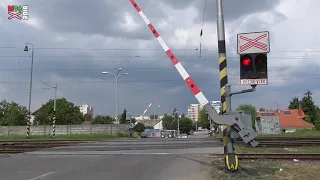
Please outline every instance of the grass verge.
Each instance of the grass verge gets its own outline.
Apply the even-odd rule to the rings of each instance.
[[[303,179],[310,180],[318,180],[320,176],[320,164],[314,164],[306,162],[279,161],[272,160],[243,160],[239,161],[239,171],[235,173],[230,173],[228,174],[223,171],[223,163],[221,163],[221,160],[215,160],[212,162],[213,166],[211,170],[211,175],[213,180],[234,180],[232,179],[241,180],[254,180],[258,179],[265,180],[299,180]]]
[[[52,136],[43,135],[41,136],[31,136],[28,138],[25,136],[0,136],[0,141],[11,141],[30,140],[104,140],[117,139],[125,137],[128,137],[122,134],[113,135],[97,134],[73,134],[71,135],[56,135],[55,138],[52,138]]]
[[[236,154],[237,153],[320,153],[320,146],[314,146],[296,147],[286,147],[288,148],[282,147],[277,148],[275,147],[259,147],[253,148],[246,146],[236,144],[235,147]]]
[[[316,136],[320,137],[320,131],[318,130],[298,130],[295,132],[289,133],[291,132],[285,133],[277,134],[263,135],[259,135],[258,138],[261,137],[271,137],[276,136],[276,137],[280,136],[287,137],[308,137],[312,136],[313,137],[318,137]]]
[[[295,132],[289,133],[285,133],[281,132],[281,134],[271,134],[261,135],[261,134],[257,136],[257,138],[262,137],[319,137],[320,139],[320,131],[318,130],[298,130]],[[209,139],[213,139],[222,138],[222,134],[217,134],[210,137],[206,137]]]

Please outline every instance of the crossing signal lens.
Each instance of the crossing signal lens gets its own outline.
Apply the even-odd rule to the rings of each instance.
[[[262,54],[258,54],[260,55],[257,55],[255,59],[256,59],[256,64],[261,65],[265,64],[267,60],[267,59],[266,55]]]
[[[245,66],[250,66],[252,62],[251,58],[249,57],[244,57],[242,60],[242,64]]]

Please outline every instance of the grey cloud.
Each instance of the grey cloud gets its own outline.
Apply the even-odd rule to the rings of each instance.
[[[29,1],[29,5],[35,16],[40,16],[50,28],[40,31],[16,21],[7,21],[4,17],[3,26],[0,35],[2,40],[0,46],[15,46],[15,49],[0,49],[2,65],[0,72],[1,81],[14,82],[20,83],[0,83],[2,91],[8,89],[13,90],[1,93],[1,98],[5,98],[27,105],[28,97],[30,57],[8,58],[1,56],[30,56],[30,53],[23,52],[23,47],[26,42],[32,42],[35,46],[35,69],[34,78],[33,109],[37,108],[53,96],[53,91],[42,91],[44,82],[58,83],[59,87],[58,97],[65,97],[76,104],[88,103],[95,107],[95,113],[114,114],[115,110],[115,86],[113,77],[100,74],[102,70],[115,71],[117,67],[122,67],[124,72],[129,72],[129,77],[121,77],[119,84],[119,111],[126,108],[135,115],[140,115],[153,98],[161,108],[152,107],[149,112],[163,113],[172,111],[175,106],[181,112],[185,112],[189,103],[197,103],[180,76],[154,38],[145,26],[138,15],[135,16],[136,20],[143,25],[139,31],[152,41],[133,40],[129,38],[141,38],[139,33],[134,32],[130,33],[120,32],[115,20],[119,20],[126,11],[136,13],[127,1],[107,1],[97,1],[95,6],[88,4],[81,5],[82,1],[76,1],[80,4],[72,4],[71,8],[76,9],[77,6],[87,7],[84,14],[77,15],[63,7],[70,2],[58,1]],[[312,72],[317,75],[317,67],[313,68],[302,68],[294,73],[301,75],[293,78],[286,74],[288,85],[283,87],[275,87],[272,80],[269,86],[259,86],[257,92],[249,94],[236,96],[233,100],[234,107],[243,103],[251,103],[259,107],[274,108],[274,99],[284,98],[283,105],[293,96],[305,91],[305,87],[317,90],[316,83],[317,79],[307,77]],[[172,47],[174,52],[209,100],[220,100],[220,94],[217,51],[202,51],[202,57],[198,58],[199,52],[195,50],[176,50]],[[237,56],[228,51],[228,63],[229,81],[234,89],[247,87],[238,85],[239,60]],[[161,9],[154,6],[157,2],[146,3],[136,0],[150,19],[166,18],[165,14]],[[176,9],[182,9],[195,2],[177,1],[166,1]],[[63,47],[90,48],[112,48],[125,50],[95,50],[67,49]],[[270,67],[270,77],[276,80],[275,76],[285,69]],[[243,12],[235,11],[235,15],[225,14],[231,20],[246,15],[242,13],[246,11],[242,8]],[[67,42],[54,42],[54,37],[58,34],[67,38]],[[215,14],[214,1],[208,0],[208,10]],[[42,11],[41,7],[47,7],[51,4],[52,10]],[[38,49],[43,47],[60,47],[60,49]],[[226,5],[232,1],[225,1],[226,13],[231,6]],[[108,11],[104,7],[106,3],[113,11]],[[144,50],[144,48],[157,48],[157,50]],[[60,13],[56,16],[52,15],[53,11]],[[128,52],[129,47],[141,50],[132,50]],[[215,15],[206,14],[214,19]],[[103,36],[91,36],[98,33]],[[264,10],[272,9],[270,5]],[[199,5],[205,1],[198,1]],[[241,5],[234,5],[235,9]],[[165,35],[168,30],[163,29]],[[102,37],[109,35],[109,39]],[[278,60],[270,56],[271,60]],[[271,62],[270,66],[277,66]],[[103,25],[109,24],[110,28]],[[207,67],[202,69],[196,67]],[[93,12],[98,10],[103,12]],[[119,32],[115,35],[111,33]]]
[[[265,1],[249,0],[233,1],[235,0],[223,0],[223,5],[224,17],[226,21],[231,21],[253,13],[267,11],[273,10],[280,2],[280,0]],[[207,21],[216,21],[216,0],[207,0],[207,5],[205,19]],[[199,11],[199,17],[195,20],[199,22],[202,19],[204,7],[204,1],[200,1],[196,0],[194,2],[195,5]]]
[[[30,0],[28,2],[30,9],[30,15],[32,13],[35,17],[41,19],[43,24],[57,32],[73,32],[92,35],[93,34],[101,35],[109,37],[121,37],[137,39],[146,39],[145,35],[149,30],[147,29],[139,16],[133,16],[134,22],[135,23],[139,24],[138,30],[133,31],[130,29],[123,29],[120,24],[124,22],[124,17],[125,13],[136,13],[130,2],[127,0],[119,0],[115,1],[105,0],[95,0],[94,2],[82,0],[72,0],[64,1],[60,0],[44,1]],[[158,14],[162,11],[158,8],[155,8],[152,2],[144,3],[146,2],[141,2],[141,7],[147,7],[148,17],[152,19],[155,15],[158,19]],[[150,5],[153,9],[148,9]],[[165,17],[164,13],[161,17]],[[148,36],[147,39],[152,38]],[[50,7],[51,8],[45,8],[43,7]]]

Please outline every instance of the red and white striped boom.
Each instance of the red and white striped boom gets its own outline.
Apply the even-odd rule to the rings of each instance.
[[[209,102],[208,100],[200,90],[193,80],[182,65],[181,64],[177,58],[170,49],[164,41],[151,23],[134,0],[129,0],[132,4],[141,17],[147,25],[155,37],[158,41],[169,58],[185,82],[188,86],[190,90],[201,105],[205,105]]]
[[[141,114],[142,120],[144,116],[148,110],[152,105],[154,102],[154,100],[153,100],[144,111],[142,115]]]

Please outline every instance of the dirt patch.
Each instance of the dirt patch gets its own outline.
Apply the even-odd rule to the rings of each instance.
[[[234,180],[232,179],[241,180],[257,180],[255,179],[264,180],[320,180],[320,165],[312,163],[304,162],[283,161],[267,160],[241,160],[239,163],[239,171],[235,173],[228,173],[224,172],[224,165],[221,161],[221,159],[217,159],[212,162],[212,166],[211,173],[213,180]]]

